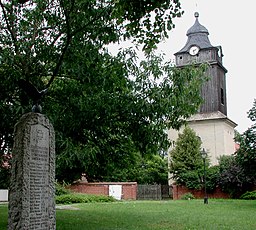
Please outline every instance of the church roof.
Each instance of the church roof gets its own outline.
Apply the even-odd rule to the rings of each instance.
[[[189,48],[193,45],[197,45],[200,49],[208,48],[212,48],[214,46],[212,46],[208,37],[209,33],[207,29],[202,25],[199,23],[198,16],[199,18],[199,13],[197,12],[193,15],[195,15],[195,22],[193,26],[188,30],[186,35],[188,36],[187,42],[183,48],[178,52],[176,53],[188,52]]]
[[[237,124],[226,116],[226,115],[219,111],[215,111],[217,112],[202,113],[198,113],[191,116],[191,117],[186,120],[189,122],[197,122],[211,120],[226,120],[229,124],[230,122],[231,126],[236,127],[237,125]]]

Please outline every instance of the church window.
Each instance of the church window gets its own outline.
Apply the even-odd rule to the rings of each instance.
[[[224,104],[224,91],[222,87],[221,89],[221,104],[225,105]]]

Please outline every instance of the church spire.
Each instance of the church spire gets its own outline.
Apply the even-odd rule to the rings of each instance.
[[[207,34],[208,37],[209,33],[207,29],[203,26],[200,24],[198,19],[199,17],[199,13],[197,12],[195,12],[194,15],[196,19],[194,24],[187,32],[187,36],[190,36],[192,34],[203,33]]]
[[[202,25],[200,24],[198,19],[199,17],[199,13],[197,12],[194,13],[195,18],[195,22],[193,26],[190,28],[189,29],[186,34],[188,38],[187,41],[187,43],[185,45],[178,53],[187,52],[192,45],[197,45],[200,49],[209,48],[213,47],[210,42],[208,37],[209,33],[207,29]]]

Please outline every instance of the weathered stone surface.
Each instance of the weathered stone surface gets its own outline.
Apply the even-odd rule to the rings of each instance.
[[[14,140],[12,166],[12,172],[9,199],[8,230],[25,229],[31,230],[35,229],[42,230],[52,230],[56,229],[55,204],[54,198],[55,188],[54,184],[55,178],[55,139],[54,130],[48,119],[44,115],[37,113],[29,113],[24,115],[16,125],[14,131]]]

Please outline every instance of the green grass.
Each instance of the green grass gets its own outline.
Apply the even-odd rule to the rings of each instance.
[[[78,208],[78,210],[57,209],[57,230],[133,230],[142,230],[146,229],[151,230],[158,230],[171,229],[180,230],[184,229],[189,230],[195,229],[214,230],[230,229],[235,230],[244,230],[256,229],[256,201],[242,200],[214,200],[210,199],[208,204],[203,204],[203,200],[153,201],[137,201],[105,203],[96,203],[76,204],[65,206]],[[0,205],[0,229],[6,229],[7,223],[7,205]]]

